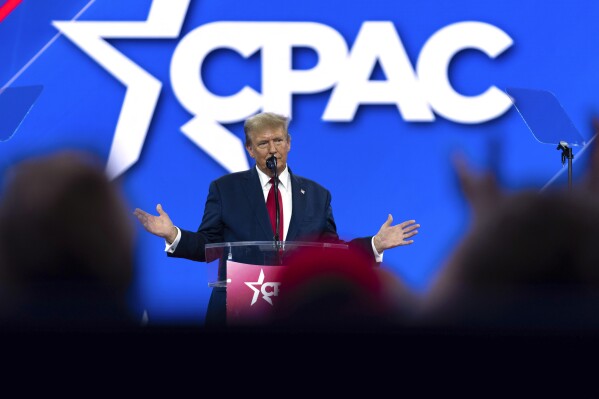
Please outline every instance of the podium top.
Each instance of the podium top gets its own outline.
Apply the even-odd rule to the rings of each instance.
[[[515,107],[534,136],[540,143],[557,145],[565,143],[569,146],[583,146],[586,144],[584,139],[579,133],[567,114],[553,93],[544,90],[517,88],[507,88],[506,91]]]
[[[292,249],[300,247],[332,248],[343,249],[347,249],[349,245],[345,244],[326,243],[316,242],[290,241],[243,241],[239,242],[227,242],[206,244],[206,249],[233,247],[241,247],[256,246],[265,250]]]
[[[269,267],[286,265],[287,261],[303,251],[307,251],[312,255],[318,256],[321,253],[349,250],[349,245],[343,244],[322,242],[292,241],[244,241],[242,242],[226,242],[206,244],[205,249],[205,254],[206,262],[210,263],[218,259],[218,280],[209,283],[209,287],[227,287],[227,264],[230,262],[255,266],[259,265]]]
[[[269,265],[280,264],[281,259],[300,250],[309,248],[313,250],[344,250],[350,247],[346,244],[319,242],[287,241],[244,241],[242,242],[227,242],[206,244],[205,249],[206,262],[211,262],[217,259],[226,260],[233,260],[238,262]]]

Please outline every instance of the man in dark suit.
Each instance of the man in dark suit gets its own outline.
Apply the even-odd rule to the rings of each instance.
[[[308,240],[332,242],[340,242],[330,204],[331,198],[329,191],[314,181],[293,174],[287,164],[287,156],[291,146],[291,137],[288,131],[288,118],[272,113],[265,112],[250,117],[244,124],[247,151],[256,162],[256,166],[247,171],[226,175],[212,182],[206,202],[202,222],[197,232],[182,230],[175,226],[159,204],[157,208],[158,216],[151,215],[139,209],[134,212],[147,231],[164,238],[167,245],[166,250],[169,256],[185,258],[198,261],[205,261],[205,245],[211,243],[245,241],[271,241],[275,235],[274,216],[269,215],[268,208],[273,196],[272,183],[275,171],[268,168],[267,160],[274,156],[279,184],[279,203],[281,210],[279,237],[283,241],[304,241]],[[413,219],[391,227],[392,219],[391,214],[376,235],[352,240],[348,245],[370,254],[374,262],[381,262],[383,250],[414,242],[410,238],[416,234],[418,226]],[[214,288],[207,315],[207,322],[211,320],[223,321],[225,298],[225,291]]]

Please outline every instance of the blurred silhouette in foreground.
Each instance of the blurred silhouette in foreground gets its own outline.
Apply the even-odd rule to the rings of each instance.
[[[285,329],[311,331],[379,331],[399,326],[402,320],[403,311],[412,307],[407,290],[395,276],[383,268],[373,265],[371,259],[350,247],[349,249],[337,249],[305,248],[289,257],[281,279],[281,291],[275,313],[274,325]]]
[[[498,187],[493,175],[474,176],[461,158],[456,161],[456,170],[462,190],[473,210],[473,222],[470,230],[448,260],[422,308],[421,324],[435,327],[475,328],[490,329],[520,329],[536,331],[588,330],[599,327],[599,204],[597,196],[599,189],[599,151],[595,144],[589,168],[584,179],[571,190],[557,189],[540,193],[526,190],[508,194]]]
[[[0,206],[0,245],[2,260],[0,264],[3,327],[11,328],[54,329],[62,330],[111,328],[119,326],[128,326],[132,322],[126,304],[126,293],[132,280],[133,266],[133,232],[128,214],[119,192],[108,180],[96,160],[84,153],[65,152],[27,160],[15,166],[8,174]]]

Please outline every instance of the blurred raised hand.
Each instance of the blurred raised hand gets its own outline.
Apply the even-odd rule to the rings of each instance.
[[[505,196],[502,190],[501,190],[493,173],[487,172],[480,174],[475,173],[470,167],[462,154],[455,154],[452,160],[453,166],[457,177],[458,183],[464,196],[470,205],[473,211],[475,217],[479,217],[492,210],[494,205]]]
[[[592,151],[589,164],[589,168],[586,172],[583,185],[583,189],[587,190],[593,193],[599,193],[599,149],[597,145],[596,141],[593,141],[591,151]],[[599,131],[599,118],[596,117],[591,120],[592,126],[592,130],[594,133],[594,138]]]

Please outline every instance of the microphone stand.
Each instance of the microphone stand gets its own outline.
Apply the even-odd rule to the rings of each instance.
[[[558,145],[557,150],[562,150],[561,158],[563,166],[568,159],[568,190],[571,191],[572,189],[572,165],[573,155],[572,148],[568,144],[568,143],[564,141],[560,141]]]

